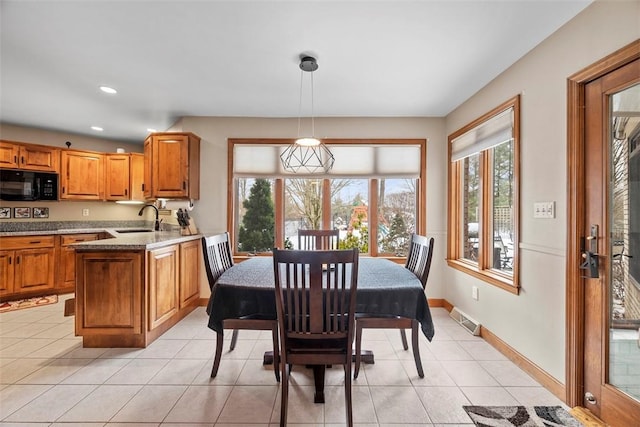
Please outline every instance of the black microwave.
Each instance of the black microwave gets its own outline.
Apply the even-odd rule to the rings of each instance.
[[[53,173],[29,171],[4,169],[0,169],[0,199],[10,201],[29,201],[58,200],[58,174]]]

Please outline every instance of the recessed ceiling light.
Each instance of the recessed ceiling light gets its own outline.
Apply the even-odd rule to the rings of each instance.
[[[106,86],[100,86],[100,90],[106,93],[111,94],[116,94],[117,92],[117,90],[113,88]]]
[[[93,130],[102,132],[104,129],[102,127],[96,126],[91,126],[92,131]]]
[[[153,133],[157,132],[157,130],[152,128],[147,128],[147,131]]]

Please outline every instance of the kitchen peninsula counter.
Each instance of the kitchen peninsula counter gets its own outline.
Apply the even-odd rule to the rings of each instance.
[[[118,232],[114,230],[106,230],[113,238],[80,243],[74,245],[76,253],[76,335],[83,336],[83,347],[145,347],[197,307],[199,303],[200,273],[202,262],[201,235],[182,236],[179,231],[139,232]]]

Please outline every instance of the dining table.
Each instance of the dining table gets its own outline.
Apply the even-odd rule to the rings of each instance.
[[[359,261],[356,300],[356,313],[382,317],[399,316],[417,320],[425,337],[431,342],[434,335],[434,327],[427,299],[420,280],[409,270],[390,260],[383,258],[360,256]],[[273,258],[269,256],[256,256],[234,265],[225,271],[213,286],[211,295],[207,306],[208,326],[218,334],[218,339],[223,339],[223,323],[225,319],[248,317],[264,319],[277,319],[275,295]],[[324,402],[324,366],[313,366],[315,386],[314,402]],[[373,355],[369,352],[368,359],[364,362],[373,363]]]

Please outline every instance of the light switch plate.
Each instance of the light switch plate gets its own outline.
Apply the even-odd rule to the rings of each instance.
[[[554,200],[549,202],[534,202],[534,218],[555,218],[555,204]]]

